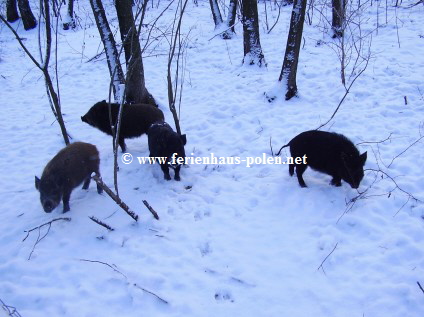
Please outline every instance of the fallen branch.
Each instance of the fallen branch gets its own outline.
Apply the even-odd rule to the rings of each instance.
[[[321,268],[324,274],[326,274],[324,269],[323,266],[324,263],[331,255],[336,249],[338,244],[338,242],[337,242],[334,247],[332,251],[327,255],[321,263],[320,266],[316,269],[319,270]]]
[[[26,240],[31,232],[38,229],[38,236],[36,241],[28,258],[28,260],[30,260],[33,253],[37,244],[47,236],[50,230],[52,223],[60,220],[69,221],[71,221],[71,218],[65,217],[61,217],[63,218],[57,218],[50,221],[41,225],[25,231],[27,234],[23,240],[21,241],[23,242]],[[48,228],[46,232],[42,237],[41,235],[41,228],[45,227],[43,226],[48,226]]]
[[[141,287],[138,285],[134,283],[133,286],[145,292],[154,296],[162,302],[166,304],[169,304],[169,302],[163,299],[154,293],[146,289]]]
[[[92,177],[99,186],[116,202],[118,206],[119,206],[130,216],[136,221],[138,221],[138,215],[134,212],[129,209],[128,205],[127,205],[106,185],[105,185],[100,176],[95,175]]]
[[[112,227],[96,218],[94,216],[90,216],[92,217],[89,217],[92,221],[100,225],[101,226],[102,226],[110,231],[114,231],[114,229]]]
[[[153,215],[156,220],[159,220],[159,217],[157,213],[149,204],[146,200],[142,200],[143,203],[146,207]]]

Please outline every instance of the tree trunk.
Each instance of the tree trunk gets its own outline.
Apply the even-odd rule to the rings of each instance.
[[[6,3],[6,17],[8,22],[14,22],[18,20],[19,18],[18,12],[17,9],[17,5],[16,0],[7,0]]]
[[[344,32],[345,12],[346,4],[346,0],[332,0],[332,24],[333,36],[331,37],[335,38],[342,37]]]
[[[244,55],[243,64],[256,65],[260,67],[263,65],[267,66],[266,65],[260,42],[259,27],[258,15],[257,0],[242,0],[242,13],[244,45]]]
[[[231,39],[235,33],[235,26],[234,28],[235,23],[237,7],[237,0],[230,0],[228,16],[227,17],[226,25],[227,29],[225,31],[221,36],[224,39]]]
[[[220,12],[219,6],[217,0],[209,0],[210,5],[215,26],[215,29],[222,25],[223,21],[222,16]]]
[[[76,27],[76,23],[74,19],[74,0],[68,0],[68,5],[67,12],[66,21],[67,22],[63,23],[63,29],[65,30],[69,30],[69,28],[73,28],[72,29]]]
[[[145,84],[144,72],[140,44],[135,24],[132,9],[132,0],[122,0],[114,2],[116,8],[120,29],[121,39],[123,44],[127,69],[126,80],[126,103],[147,103],[156,105],[154,99],[146,89]]]
[[[18,5],[24,27],[25,30],[29,30],[34,28],[37,26],[37,22],[31,10],[28,0],[18,0]]]
[[[111,78],[112,87],[115,101],[120,103],[120,85],[125,83],[125,79],[124,74],[120,64],[119,55],[117,50],[115,41],[107,20],[105,12],[101,0],[90,0],[90,2],[96,22],[100,35],[102,41],[104,46],[107,59],[108,66]]]
[[[287,41],[286,50],[281,73],[278,81],[284,81],[287,86],[285,97],[287,101],[297,94],[296,76],[301,43],[304,23],[307,0],[294,0],[293,8],[291,18],[289,33]]]

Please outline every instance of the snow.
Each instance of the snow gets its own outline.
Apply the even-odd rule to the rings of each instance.
[[[0,23],[0,69],[2,120],[0,127],[1,204],[0,241],[0,299],[24,316],[337,316],[416,317],[424,315],[424,294],[416,283],[424,284],[424,162],[423,139],[410,147],[424,132],[424,46],[423,5],[407,8],[416,1],[404,1],[399,9],[390,2],[386,12],[383,2],[368,3],[362,10],[362,33],[372,32],[371,59],[365,72],[357,79],[335,117],[323,130],[340,132],[350,138],[361,152],[368,151],[367,169],[381,170],[393,177],[367,170],[359,189],[365,197],[349,203],[358,193],[345,183],[338,188],[329,185],[331,177],[308,169],[304,175],[308,188],[300,188],[296,178],[288,176],[288,166],[267,164],[190,165],[181,171],[182,182],[165,181],[158,165],[123,164],[119,158],[119,190],[122,200],[141,217],[137,224],[105,194],[98,195],[93,181],[88,192],[76,187],[71,196],[70,212],[63,215],[61,205],[50,214],[44,213],[34,186],[34,175],[40,175],[47,162],[64,146],[59,127],[50,110],[42,75],[19,46],[10,30]],[[187,136],[186,154],[198,157],[259,157],[271,155],[270,137],[274,152],[300,132],[316,128],[329,119],[345,92],[340,79],[340,62],[331,45],[331,26],[314,10],[312,25],[305,23],[297,79],[299,97],[286,102],[277,80],[281,70],[291,13],[291,7],[283,7],[279,22],[270,34],[265,31],[263,2],[259,3],[261,42],[268,68],[243,65],[242,24],[236,24],[237,37],[226,41],[214,36],[214,25],[208,1],[188,2],[182,30],[190,35],[185,62],[187,67],[181,109],[181,129]],[[112,138],[81,122],[80,118],[95,102],[108,98],[109,73],[105,56],[88,61],[103,49],[89,3],[79,2],[76,13],[80,23],[76,30],[59,31],[58,59],[61,103],[66,126],[74,141],[79,140],[95,144],[100,151],[102,178],[113,189],[113,161]],[[159,37],[154,45],[149,46],[143,61],[147,87],[159,103],[169,124],[175,125],[167,105],[166,75],[168,43]],[[14,22],[30,51],[37,57],[38,30],[24,31],[20,22]],[[127,141],[128,151],[135,157],[148,157],[147,137]],[[35,246],[39,232],[35,229],[24,242],[28,230],[60,217],[70,217],[71,221],[55,221],[46,236]],[[149,6],[145,21],[152,22],[169,3],[161,0],[158,8]],[[163,32],[170,23],[173,10],[167,10],[156,25]],[[104,4],[113,30],[118,30],[111,1]],[[89,220],[91,215],[111,225],[115,230],[111,232]],[[161,219],[157,222],[141,202],[145,199],[158,213]],[[271,91],[278,97],[271,104],[264,95]],[[277,18],[278,12],[268,7],[269,20]],[[330,9],[317,2],[317,6],[330,18]],[[48,232],[45,225],[40,232],[41,237]],[[283,149],[282,157],[288,156],[288,149]],[[164,34],[155,30],[152,37]],[[30,6],[37,11],[37,1]]]

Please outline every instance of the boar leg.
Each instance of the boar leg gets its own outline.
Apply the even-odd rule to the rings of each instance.
[[[180,173],[181,165],[178,165],[177,167],[176,165],[174,178],[176,181],[180,181],[181,179],[179,173]]]
[[[301,164],[297,165],[296,166],[296,174],[298,179],[299,185],[303,188],[307,187],[306,183],[304,181],[302,176],[305,171],[307,167],[307,165]]]
[[[127,152],[126,151],[126,146],[124,138],[120,137],[119,142],[119,146],[120,146],[123,153]]]
[[[85,179],[82,189],[87,190],[89,187],[91,179],[90,175],[89,177]]]
[[[293,176],[294,172],[295,166],[294,164],[290,164],[289,167],[289,175],[292,176]]]
[[[66,189],[63,195],[63,213],[65,213],[69,211],[70,209],[69,203],[71,192],[72,191],[66,191]]]
[[[333,185],[337,187],[340,187],[341,185],[341,177],[337,176],[333,176],[333,179],[331,181],[331,185]]]
[[[171,177],[170,177],[168,164],[160,164],[160,166],[164,174],[164,179],[167,180],[171,180]]]

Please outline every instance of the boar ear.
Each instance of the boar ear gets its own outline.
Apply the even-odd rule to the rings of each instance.
[[[361,164],[364,165],[365,165],[365,163],[367,159],[367,152],[364,152],[364,153],[360,155]]]
[[[39,190],[40,180],[36,175],[35,177],[35,187],[38,191]]]
[[[180,138],[184,146],[185,146],[187,141],[186,134],[184,134],[180,136]]]

